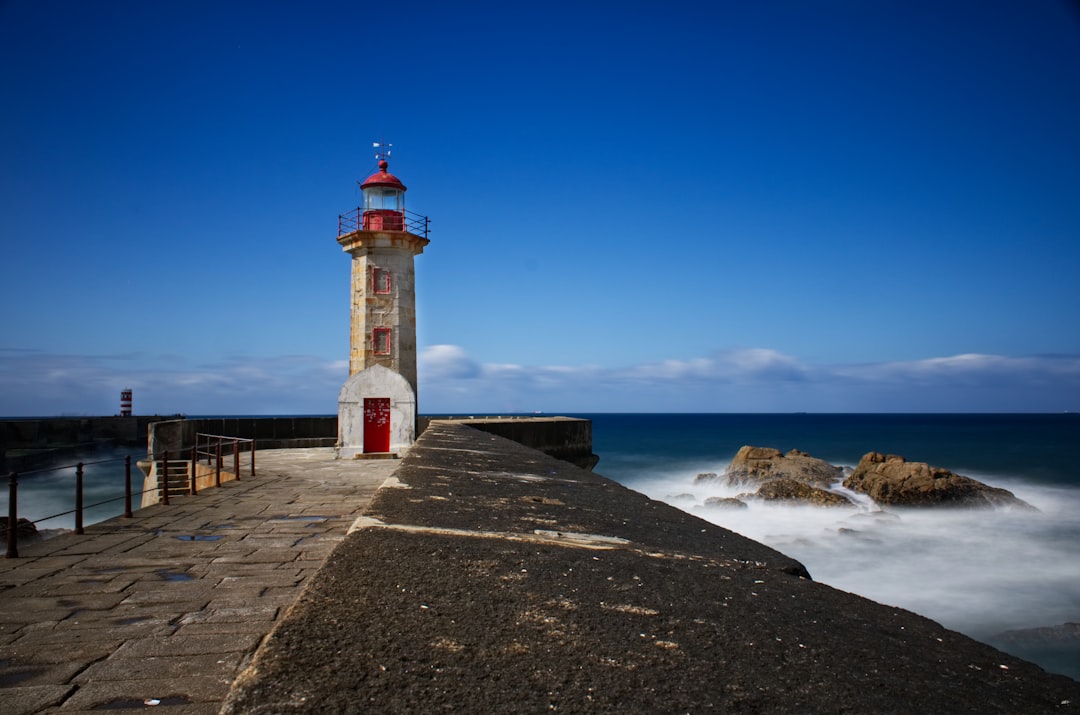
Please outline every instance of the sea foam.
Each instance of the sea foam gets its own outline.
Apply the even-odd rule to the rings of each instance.
[[[894,507],[883,508],[862,494],[851,507],[802,506],[746,499],[747,509],[706,506],[708,497],[732,497],[753,489],[727,485],[724,480],[695,480],[696,473],[710,471],[722,474],[724,469],[681,467],[634,481],[633,488],[772,547],[802,562],[816,581],[924,615],[976,639],[993,642],[1004,631],[1057,625],[1080,620],[1080,562],[1075,545],[1080,542],[1080,489],[1045,486],[972,473],[972,478],[1008,489],[1039,511],[1005,508],[978,509]],[[1044,666],[1080,678],[1076,662]]]

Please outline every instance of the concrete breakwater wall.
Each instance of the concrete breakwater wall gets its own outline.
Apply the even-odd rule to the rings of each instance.
[[[316,416],[312,417],[288,417],[196,418],[155,423],[149,431],[147,447],[150,454],[160,454],[167,449],[178,454],[181,450],[189,448],[195,442],[195,435],[200,433],[256,440],[256,449],[320,447],[334,446],[337,439],[337,416]]]
[[[145,443],[150,425],[172,418],[159,416],[66,417],[0,420],[0,472],[9,470],[20,471],[33,468],[54,460],[105,444],[130,445],[141,445]]]
[[[592,421],[587,419],[552,416],[530,416],[448,417],[444,418],[421,416],[418,433],[422,433],[433,421],[449,421],[467,425],[484,432],[505,438],[585,469],[591,469],[599,462],[599,456],[592,452]]]
[[[931,712],[1034,713],[1072,711],[1080,702],[1080,683],[1045,671],[916,615],[813,582],[800,563],[770,548],[537,451],[460,423],[434,421],[308,585],[232,687],[222,713],[425,712],[601,712],[908,713]]]
[[[221,435],[256,440],[258,449],[317,447],[335,446],[337,438],[337,416],[315,417],[202,418],[164,421],[151,426],[148,437],[148,453],[159,454],[166,449],[177,453],[191,446],[197,433]],[[423,432],[432,422],[448,420],[471,425],[483,431],[498,435],[584,468],[592,468],[599,458],[592,452],[591,420],[562,417],[505,417],[459,418],[421,416],[418,421],[418,432]]]

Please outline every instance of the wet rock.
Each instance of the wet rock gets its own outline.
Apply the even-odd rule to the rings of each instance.
[[[758,498],[769,501],[793,501],[822,506],[853,506],[844,496],[815,487],[793,479],[784,478],[770,481],[762,485],[754,495]]]
[[[902,521],[899,516],[891,512],[879,509],[872,511],[861,511],[854,514],[848,518],[876,524],[883,523],[893,523]]]
[[[820,459],[815,458],[794,448],[785,454],[774,448],[758,447],[746,445],[741,448],[733,459],[724,475],[729,484],[753,482],[766,482],[777,479],[788,479],[819,488],[828,486],[843,478],[843,470]]]
[[[747,509],[748,505],[739,499],[730,497],[710,497],[704,500],[704,505],[711,508],[734,509]]]
[[[1034,508],[1007,490],[990,486],[975,480],[923,462],[907,462],[904,457],[871,452],[864,456],[854,470],[842,483],[845,487],[868,495],[881,504],[920,506],[1007,507]]]
[[[41,541],[43,537],[38,531],[34,523],[25,518],[18,518],[16,525],[16,529],[17,538],[19,543],[30,543]],[[0,517],[0,541],[6,541],[8,531],[9,517]]]

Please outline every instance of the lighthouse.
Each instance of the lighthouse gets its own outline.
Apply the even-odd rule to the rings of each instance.
[[[363,205],[339,217],[338,242],[351,257],[351,310],[349,377],[339,393],[338,458],[356,458],[362,455],[401,454],[415,442],[417,407],[417,361],[414,260],[428,243],[428,219],[405,209],[406,186],[389,171],[388,152],[378,154],[378,171],[360,183]]]

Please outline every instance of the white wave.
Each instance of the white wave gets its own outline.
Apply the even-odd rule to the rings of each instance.
[[[633,488],[775,548],[802,562],[819,582],[925,615],[948,627],[984,640],[1005,630],[1061,624],[1068,621],[1080,621],[1080,555],[1074,545],[1080,542],[1080,490],[1050,487],[975,475],[981,481],[1006,488],[1038,508],[1038,512],[1015,509],[879,508],[868,497],[856,494],[857,505],[842,507],[794,506],[749,499],[747,509],[728,509],[705,506],[708,497],[730,497],[752,490],[728,485],[723,481],[694,481],[694,472],[682,471],[634,481]],[[700,470],[723,474],[723,467]]]

